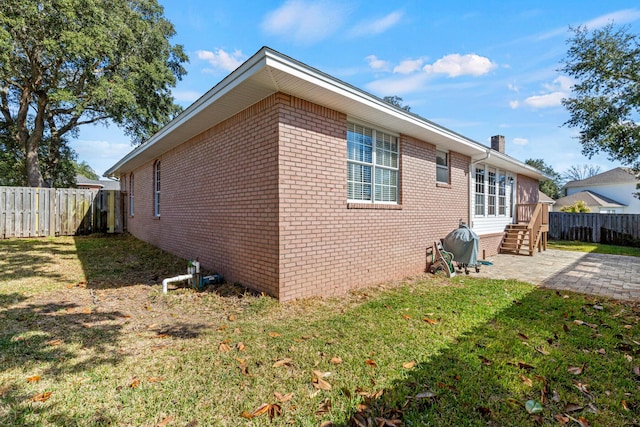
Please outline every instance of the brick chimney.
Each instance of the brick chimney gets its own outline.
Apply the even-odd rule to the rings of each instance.
[[[501,135],[496,135],[491,137],[491,149],[492,149],[499,152],[504,154],[505,152],[505,137]]]

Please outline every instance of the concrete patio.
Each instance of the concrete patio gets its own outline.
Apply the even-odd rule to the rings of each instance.
[[[487,259],[494,264],[490,266],[481,266],[480,272],[476,274],[472,268],[470,276],[505,279],[515,279],[532,283],[552,289],[567,290],[588,294],[604,296],[622,300],[633,300],[640,301],[640,257],[596,254],[556,250],[549,250],[542,252],[536,252],[533,257],[527,256],[500,254]]]

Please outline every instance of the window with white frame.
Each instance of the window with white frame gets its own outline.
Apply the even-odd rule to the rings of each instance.
[[[449,183],[449,156],[448,152],[440,150],[436,150],[436,181],[440,183]]]
[[[160,217],[160,162],[159,160],[154,163],[154,214],[156,217]]]
[[[488,204],[487,214],[490,216],[496,216],[496,173],[495,169],[489,168],[487,170],[487,192],[488,198],[487,196],[488,201],[487,206]]]
[[[130,173],[129,182],[129,198],[130,216],[134,216],[134,175]]]
[[[475,216],[485,216],[485,171],[484,167],[479,165],[480,166],[476,166],[475,173]]]
[[[398,137],[375,129],[352,123],[347,123],[347,197],[349,201],[380,203],[397,203],[398,198],[399,146]]]
[[[493,168],[481,164],[475,166],[475,192],[474,196],[475,204],[475,216],[480,217],[486,217],[511,216],[511,202],[507,198],[513,198],[513,177],[508,176],[506,171]]]
[[[504,171],[499,171],[498,180],[498,215],[505,216],[507,212],[506,203],[506,175]]]

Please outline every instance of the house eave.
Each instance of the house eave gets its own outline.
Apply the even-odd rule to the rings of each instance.
[[[186,141],[240,112],[259,101],[275,93],[282,92],[344,113],[349,117],[431,143],[443,149],[451,150],[475,158],[483,156],[489,148],[479,143],[409,112],[391,105],[381,99],[271,49],[264,47],[221,81],[147,141],[133,150],[105,172],[104,176],[115,176],[132,171]],[[509,165],[509,169],[535,177],[540,176],[539,172],[514,159],[499,157],[501,164]]]

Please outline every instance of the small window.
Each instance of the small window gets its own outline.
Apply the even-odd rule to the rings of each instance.
[[[160,161],[157,161],[154,165],[154,214],[156,217],[160,217]]]
[[[134,216],[134,175],[130,173],[129,186],[129,198],[130,216]]]
[[[449,156],[447,152],[439,150],[436,150],[436,181],[442,183],[449,183]]]
[[[477,165],[475,175],[475,216],[485,216],[485,171],[483,167]]]

